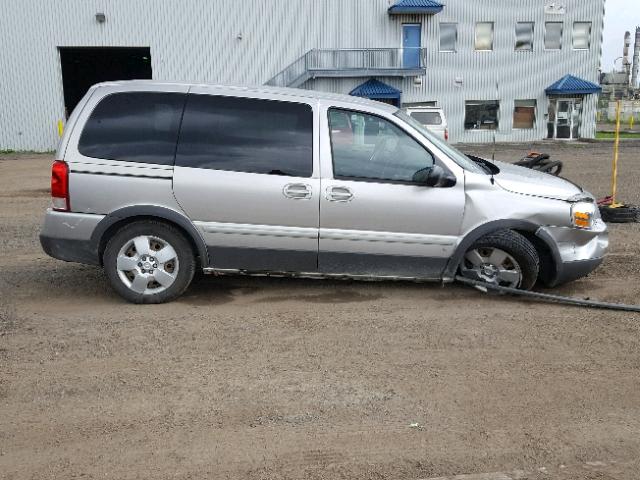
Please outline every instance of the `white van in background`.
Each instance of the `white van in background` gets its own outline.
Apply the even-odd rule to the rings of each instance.
[[[409,115],[438,136],[448,142],[448,129],[445,115],[442,108],[431,106],[421,106],[419,107],[409,107],[405,109],[408,115]]]

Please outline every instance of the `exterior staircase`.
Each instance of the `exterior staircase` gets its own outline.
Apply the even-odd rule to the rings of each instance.
[[[369,48],[365,49],[311,49],[264,84],[281,87],[299,87],[307,81],[314,78],[346,78],[379,76],[380,77],[399,77],[420,76],[426,73],[425,61],[426,49],[422,48],[407,49],[399,48]]]

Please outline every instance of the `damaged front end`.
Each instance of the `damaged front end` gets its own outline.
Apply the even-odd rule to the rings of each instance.
[[[485,175],[465,172],[465,212],[463,217],[461,241],[444,276],[445,281],[454,277],[463,252],[478,238],[500,229],[510,229],[522,234],[535,246],[540,258],[540,271],[539,280],[548,286],[555,286],[584,276],[596,268],[603,260],[608,244],[608,234],[606,225],[601,219],[594,197],[574,184],[561,178],[500,162],[494,162],[500,173]]]

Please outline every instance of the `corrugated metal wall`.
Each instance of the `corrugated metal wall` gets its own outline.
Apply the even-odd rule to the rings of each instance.
[[[56,122],[64,113],[61,71],[57,46],[147,46],[151,48],[153,78],[160,80],[217,83],[262,84],[310,48],[400,47],[402,22],[423,23],[423,45],[428,48],[428,72],[421,85],[415,85],[413,79],[381,79],[403,90],[403,102],[439,101],[448,116],[452,138],[456,141],[492,141],[492,132],[463,131],[464,100],[495,99],[496,82],[502,111],[497,141],[527,141],[546,137],[546,98],[544,88],[568,72],[596,82],[600,55],[604,0],[565,0],[566,14],[545,16],[543,0],[448,0],[442,13],[434,16],[389,16],[386,11],[392,0],[193,0],[189,2],[108,0],[23,0],[3,2],[3,13],[0,19],[0,66],[2,70],[0,86],[0,149],[53,149],[57,141]],[[513,99],[533,99],[538,102],[538,118],[535,130],[511,130]],[[472,49],[475,21],[493,21],[495,25],[494,52],[476,52]],[[515,21],[535,21],[535,52],[514,52]],[[438,53],[438,22],[458,22],[458,53]],[[564,21],[563,50],[556,52],[543,51],[544,20]],[[593,21],[590,51],[572,51],[571,46],[571,27],[574,21]],[[308,82],[305,87],[346,93],[366,78],[334,80],[322,79]],[[592,95],[584,105],[582,136],[592,136],[594,132],[595,100]],[[108,20],[103,24],[96,23],[94,15],[104,11]],[[463,77],[462,86],[455,86],[454,77]]]
[[[379,30],[381,37],[387,38],[388,46],[399,46],[402,23],[422,22],[423,26],[423,44],[427,49],[427,73],[421,85],[416,85],[413,78],[379,78],[385,82],[401,90],[403,103],[435,101],[444,108],[448,120],[451,140],[455,142],[493,142],[494,131],[486,130],[464,130],[465,100],[500,100],[500,115],[499,130],[495,133],[497,141],[530,141],[546,138],[548,98],[543,90],[564,75],[569,73],[596,83],[600,61],[604,6],[604,0],[571,0],[562,2],[566,7],[566,15],[545,15],[543,0],[502,1],[498,0],[448,0],[442,12],[434,16],[398,16],[385,19]],[[536,99],[537,105],[536,126],[531,130],[513,130],[513,107],[515,99],[522,100]],[[474,28],[477,21],[494,21],[494,50],[490,52],[475,52],[474,47]],[[592,21],[591,48],[586,51],[573,50],[571,42],[572,25],[577,21]],[[515,23],[519,21],[534,22],[534,51],[515,51]],[[304,87],[346,93],[362,82],[362,79],[318,79],[309,82]],[[458,23],[457,53],[439,52],[439,22]],[[544,25],[546,21],[564,22],[562,48],[558,51],[544,51]],[[580,133],[581,137],[594,137],[595,131],[596,95],[589,95],[583,102],[583,122]],[[462,85],[455,84],[456,77],[462,77]],[[384,16],[384,12],[375,12],[371,15]],[[384,7],[384,2],[378,2],[379,6]]]

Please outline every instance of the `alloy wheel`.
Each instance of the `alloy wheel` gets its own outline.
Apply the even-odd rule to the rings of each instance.
[[[116,266],[119,278],[129,289],[140,294],[154,294],[162,292],[168,288],[175,282],[179,267],[178,256],[173,246],[163,239],[153,236],[142,235],[134,238],[125,243],[119,251],[116,260]]]
[[[519,287],[522,280],[522,274],[520,266],[513,256],[505,251],[498,248],[486,247],[482,247],[470,250],[465,255],[460,270],[462,275],[472,279],[494,284],[500,286],[515,288]]]

